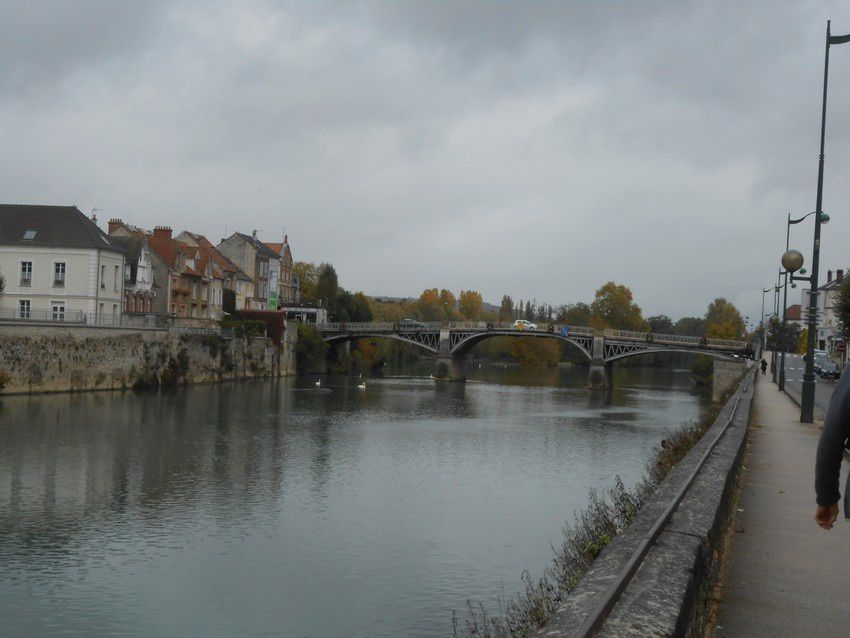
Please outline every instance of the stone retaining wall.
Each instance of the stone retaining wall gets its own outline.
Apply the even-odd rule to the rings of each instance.
[[[0,377],[6,380],[3,393],[30,393],[154,387],[164,385],[274,376],[294,373],[294,339],[288,331],[281,353],[265,338],[225,339],[217,335],[180,335],[171,331],[77,326],[73,327],[2,325],[0,329]]]
[[[608,637],[658,637],[700,635],[704,612],[717,574],[719,549],[731,505],[733,488],[739,468],[749,423],[753,392],[753,372],[749,372],[703,437],[668,475],[625,532],[616,538],[604,549],[577,587],[560,606],[548,624],[535,635],[555,638],[578,637],[580,627],[621,571],[660,515],[672,501],[720,430],[728,420],[737,397],[741,400],[731,424],[712,452],[675,512],[596,635]]]

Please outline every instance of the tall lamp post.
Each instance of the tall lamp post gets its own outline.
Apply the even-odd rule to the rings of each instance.
[[[790,226],[798,224],[802,222],[816,212],[814,211],[796,219],[791,219],[790,212],[787,217],[786,232],[786,245],[782,263],[785,270],[781,273],[784,277],[784,295],[782,313],[782,323],[783,347],[781,354],[781,360],[778,386],[780,390],[784,390],[785,382],[785,356],[787,349],[787,337],[786,333],[787,323],[787,290],[789,283],[788,276],[791,275],[791,287],[796,289],[796,284],[792,282],[802,279],[806,281],[806,277],[795,277],[794,273],[798,270],[802,276],[806,271],[802,266],[802,260],[797,266],[795,270],[791,270],[785,263],[785,256],[789,254],[790,232]],[[822,212],[819,216],[821,224],[827,224],[830,219],[828,214]],[[792,251],[798,254],[797,251]]]
[[[828,71],[830,45],[850,42],[850,34],[839,36],[832,36],[830,30],[830,21],[828,21],[826,31],[821,130],[815,217],[815,224],[812,257],[809,304],[807,321],[808,329],[808,339],[802,390],[801,411],[800,422],[812,423],[814,418],[815,384],[813,361],[817,337],[817,328],[816,324],[818,277],[821,225],[824,164],[825,129],[827,106]]]
[[[777,330],[775,332],[772,344],[772,351],[771,370],[773,383],[777,383],[778,357]],[[777,283],[773,288],[774,294],[773,311],[772,318],[775,317],[778,323],[779,302],[780,298],[779,296],[781,275],[782,272],[780,268],[777,275]]]
[[[764,289],[763,288],[762,307],[760,320],[761,332],[761,348],[763,352],[765,345],[765,333],[766,331],[764,318],[765,318],[764,308],[765,304],[765,295],[773,289],[769,287],[770,288]]]

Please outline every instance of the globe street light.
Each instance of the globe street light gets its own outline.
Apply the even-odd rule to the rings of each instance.
[[[783,290],[782,328],[781,333],[783,341],[781,353],[781,358],[778,388],[782,392],[785,387],[785,368],[786,354],[788,346],[787,339],[787,324],[786,317],[788,281],[788,275],[791,275],[793,285],[794,273],[802,269],[804,262],[804,257],[799,251],[787,248],[788,238],[786,240],[786,252],[782,255],[781,262],[784,269],[782,273],[784,277]]]

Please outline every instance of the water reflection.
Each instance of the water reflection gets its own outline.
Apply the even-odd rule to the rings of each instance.
[[[436,384],[425,376],[367,380],[365,391],[350,379],[329,379],[321,386],[291,380],[200,386],[174,393],[144,396],[117,393],[4,398],[0,404],[0,606],[6,635],[49,635],[55,633],[154,635],[446,635],[451,608],[461,608],[468,596],[492,601],[502,588],[515,590],[522,569],[541,570],[550,557],[550,544],[573,508],[583,504],[588,487],[608,485],[617,472],[628,481],[637,479],[650,448],[665,429],[700,415],[708,399],[691,388],[688,374],[656,370],[615,370],[615,387],[608,393],[587,393],[583,370],[475,370],[469,384]]]

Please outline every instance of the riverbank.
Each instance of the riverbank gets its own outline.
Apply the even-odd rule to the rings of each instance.
[[[0,378],[3,394],[27,394],[125,389],[144,390],[159,387],[240,379],[282,376],[295,373],[293,338],[288,332],[279,349],[266,337],[225,337],[214,331],[187,333],[164,329],[67,326],[3,325],[0,329]]]

